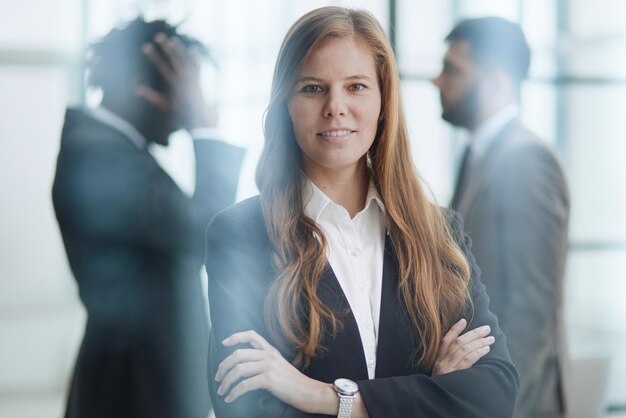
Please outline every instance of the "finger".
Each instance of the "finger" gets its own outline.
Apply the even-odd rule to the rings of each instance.
[[[172,68],[175,74],[182,74],[185,70],[185,64],[186,60],[185,53],[186,49],[178,37],[173,36],[169,38],[163,33],[159,33],[155,36],[154,40],[160,47]]]
[[[167,80],[171,82],[175,76],[171,66],[166,60],[162,53],[160,53],[154,45],[150,43],[145,43],[142,48],[142,51],[150,60],[155,66],[161,75]]]
[[[145,99],[151,104],[161,110],[165,112],[169,110],[169,102],[166,97],[161,93],[145,85],[141,84],[136,86],[135,86],[134,90],[137,95]]]
[[[270,349],[274,349],[274,347],[270,344],[261,336],[253,330],[246,331],[235,333],[230,336],[221,342],[222,344],[228,347],[238,344],[242,344],[246,343],[251,345],[253,348],[269,350]]]
[[[216,381],[220,381],[229,371],[231,369],[237,365],[237,364],[245,362],[258,361],[263,359],[264,355],[263,351],[256,349],[239,349],[236,350],[222,361],[218,367],[218,369],[215,378]]]
[[[438,357],[443,357],[448,350],[450,345],[463,331],[466,327],[467,321],[463,318],[456,323],[455,323],[445,335],[440,346]]]
[[[199,68],[203,59],[203,55],[201,51],[198,47],[191,46],[185,50],[187,51],[191,61],[195,67]]]
[[[495,342],[495,338],[492,336],[488,336],[488,337],[477,339],[465,344],[459,348],[456,352],[452,353],[450,363],[455,368],[463,359],[477,350],[489,346]]]
[[[444,337],[444,341],[446,339],[452,340],[458,337],[465,329],[467,325],[467,321],[463,318],[458,321],[458,322],[454,324],[446,334]]]
[[[469,353],[455,366],[455,370],[463,370],[471,367],[479,360],[483,357],[490,352],[490,346],[489,345],[478,348]]]
[[[216,393],[221,396],[227,393],[233,384],[243,378],[251,377],[260,374],[264,370],[265,366],[262,361],[252,362],[240,363],[234,366],[224,377]]]
[[[452,351],[456,351],[460,347],[472,341],[482,338],[486,337],[490,333],[491,329],[489,325],[485,325],[471,330],[460,336],[453,341],[452,346]]]
[[[241,381],[233,388],[225,398],[224,401],[228,403],[234,402],[238,398],[246,393],[251,391],[260,389],[264,389],[266,385],[266,380],[262,374],[257,374],[257,375]]]

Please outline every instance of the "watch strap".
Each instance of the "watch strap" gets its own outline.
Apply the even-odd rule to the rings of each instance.
[[[348,396],[339,394],[339,410],[337,418],[350,418],[352,409],[353,403],[355,396]]]

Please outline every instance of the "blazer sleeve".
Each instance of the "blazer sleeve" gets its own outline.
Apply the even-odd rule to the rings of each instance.
[[[517,367],[521,372],[520,399],[527,399],[534,390],[532,382],[545,376],[545,365],[554,351],[559,328],[559,310],[562,305],[563,280],[567,250],[567,238],[569,211],[569,197],[566,182],[558,161],[550,151],[543,146],[533,145],[524,148],[509,156],[503,164],[508,168],[497,180],[497,196],[501,196],[498,200],[494,228],[498,228],[498,243],[500,272],[506,272],[506,276],[495,278],[506,283],[507,290],[503,295],[500,321],[507,334],[511,353]]]
[[[54,204],[59,222],[67,233],[78,233],[87,237],[95,237],[100,241],[110,241],[164,252],[193,251],[198,244],[189,238],[194,232],[187,199],[147,153],[138,151],[125,137],[118,141],[108,133],[95,133],[90,136],[86,133],[74,133],[66,137],[59,156],[53,192]]]
[[[270,249],[260,216],[257,222],[233,218],[225,211],[215,216],[208,227],[206,237],[207,250],[206,265],[208,276],[208,294],[212,325],[209,346],[208,378],[210,394],[216,418],[237,418],[244,417],[267,418],[292,418],[318,416],[303,413],[279,400],[267,391],[259,390],[247,393],[229,405],[216,393],[219,385],[214,379],[219,364],[238,347],[226,348],[220,342],[235,332],[254,330],[272,343],[272,339],[265,326],[263,316],[263,301],[273,275],[270,265]]]
[[[387,418],[416,417],[442,418],[447,417],[481,418],[488,417],[498,418],[512,417],[519,383],[517,373],[513,365],[507,348],[505,336],[499,326],[496,316],[488,310],[489,299],[480,280],[480,271],[470,251],[471,241],[469,237],[463,234],[462,220],[458,214],[450,214],[450,222],[455,238],[466,256],[471,266],[471,275],[470,290],[473,307],[473,317],[468,318],[469,329],[484,325],[491,325],[491,335],[495,336],[496,341],[492,346],[490,352],[480,360],[471,368],[436,376],[420,374],[359,381],[360,391],[369,414],[371,418],[383,417]]]
[[[241,165],[246,151],[242,148],[216,140],[208,139],[194,139],[194,146],[196,161],[196,187],[192,202],[195,220],[195,225],[200,225],[200,241],[204,240],[205,229],[211,218],[221,210],[233,204],[235,200]]]

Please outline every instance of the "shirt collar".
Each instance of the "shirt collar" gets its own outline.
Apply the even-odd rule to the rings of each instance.
[[[485,153],[497,135],[505,126],[519,115],[519,107],[515,104],[511,104],[498,112],[481,124],[476,130],[472,136],[471,143],[470,145],[474,156],[479,157]]]
[[[330,205],[337,205],[308,178],[304,176],[303,181],[303,198],[305,215],[318,222],[319,219],[323,211]],[[356,216],[368,209],[372,202],[375,202],[378,206],[383,214],[385,213],[385,206],[373,182],[370,180],[364,209],[357,214]]]
[[[143,150],[147,148],[148,142],[145,138],[132,124],[102,105],[101,105],[96,108],[90,108],[89,111],[92,117],[106,125],[109,126],[123,134],[133,143],[139,148]]]

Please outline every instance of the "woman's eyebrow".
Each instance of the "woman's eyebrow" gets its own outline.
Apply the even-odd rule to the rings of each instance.
[[[346,80],[366,80],[373,81],[371,77],[366,75],[354,75],[352,76],[346,77]]]
[[[302,76],[302,77],[297,78],[296,83],[304,82],[308,82],[312,81],[317,82],[323,82],[324,80],[320,78],[311,76]],[[351,76],[345,77],[345,80],[366,80],[373,81],[371,77],[366,75],[353,75]]]
[[[323,82],[323,80],[319,78],[311,76],[301,76],[303,77],[299,77],[296,81],[296,83],[312,81],[319,82]]]

